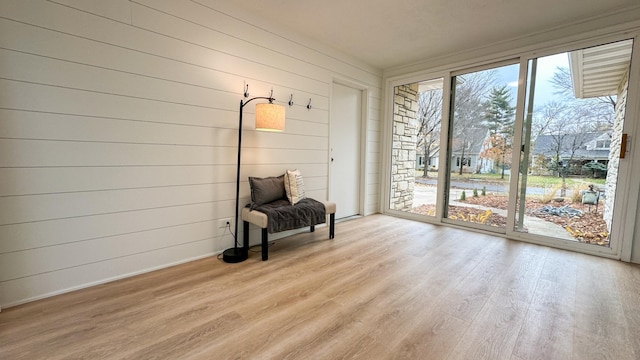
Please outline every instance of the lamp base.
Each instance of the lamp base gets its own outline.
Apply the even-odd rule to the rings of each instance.
[[[223,261],[227,263],[238,263],[247,260],[248,256],[248,254],[245,250],[244,248],[232,248],[225,250],[223,253]]]

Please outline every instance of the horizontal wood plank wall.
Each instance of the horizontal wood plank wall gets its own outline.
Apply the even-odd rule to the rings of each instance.
[[[382,72],[318,44],[281,31],[275,24],[253,24],[250,14],[220,8],[216,1],[128,0],[73,0],[32,1],[10,0],[0,2],[0,306],[5,307],[219,253],[234,244],[228,230],[218,229],[217,220],[234,216],[238,107],[245,82],[252,96],[267,96],[272,88],[278,103],[284,105],[293,93],[295,105],[288,107],[285,133],[255,132],[252,105],[245,109],[241,179],[241,204],[250,200],[247,176],[281,175],[285,169],[297,168],[302,171],[309,196],[325,200],[328,194],[329,92],[334,75],[368,86],[368,102],[365,206],[367,214],[377,212],[379,195],[381,79]],[[312,110],[305,109],[308,98],[312,98]]]

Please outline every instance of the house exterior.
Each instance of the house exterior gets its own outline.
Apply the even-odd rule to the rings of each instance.
[[[464,151],[461,144],[453,150],[451,158],[452,167],[451,172],[459,172],[462,165],[463,173],[489,173],[495,170],[495,162],[491,159],[484,158],[482,154],[488,147],[489,130],[485,128],[475,129],[469,133]],[[439,167],[439,162],[440,148],[438,147],[431,152],[430,160],[425,158],[423,149],[418,148],[416,152],[416,159],[415,166],[416,170],[424,170],[425,160],[429,169],[436,171]]]
[[[416,161],[415,166],[416,170],[423,170],[425,166],[426,161],[426,165],[430,171],[437,171],[439,167],[439,157],[440,151],[439,146],[431,151],[429,158],[424,155],[424,150],[419,148],[416,152]]]
[[[536,138],[532,153],[533,157],[533,164],[531,171],[536,174],[551,175],[558,167],[552,163],[558,161],[561,162],[570,161],[571,163],[566,165],[570,174],[580,174],[582,165],[592,161],[598,162],[607,165],[609,160],[609,149],[611,142],[611,131],[604,133],[596,133],[570,134],[560,136],[554,135],[541,135]]]
[[[464,135],[459,137],[460,141],[454,141],[451,158],[451,172],[459,172],[462,166],[462,173],[488,173],[495,170],[493,160],[482,157],[482,153],[489,147],[488,141],[490,133],[487,127],[478,127],[464,130]]]

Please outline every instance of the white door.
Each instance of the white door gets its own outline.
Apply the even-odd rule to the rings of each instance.
[[[332,89],[330,120],[330,178],[329,199],[337,203],[336,218],[342,218],[360,214],[360,178],[361,156],[360,151],[361,141],[362,103],[362,90],[334,83]]]

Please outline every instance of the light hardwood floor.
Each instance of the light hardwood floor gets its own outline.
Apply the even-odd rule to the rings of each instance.
[[[436,359],[640,359],[640,267],[619,262],[460,230],[377,215],[336,224],[336,239],[327,240],[327,227],[276,241],[266,263],[254,252],[248,261],[238,264],[223,264],[214,257],[3,310],[0,314],[0,359]]]

